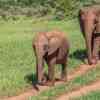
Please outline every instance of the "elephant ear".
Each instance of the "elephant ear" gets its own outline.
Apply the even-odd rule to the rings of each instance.
[[[49,40],[48,55],[49,55],[53,54],[60,46],[60,40],[56,37],[54,37]]]
[[[67,54],[68,56],[69,48],[70,48],[69,43],[67,39],[64,39],[62,42],[61,47],[60,45],[59,52],[57,58],[59,59],[63,59],[61,58],[63,57]]]

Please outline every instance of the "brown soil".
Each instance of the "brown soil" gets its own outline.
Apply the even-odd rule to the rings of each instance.
[[[37,95],[42,91],[49,89],[51,87],[45,86],[38,86],[36,87],[40,90],[36,91],[38,90],[34,88],[30,90],[28,90],[28,91],[17,96],[8,97],[4,98],[1,98],[0,100],[27,100],[28,97],[32,96],[36,96]],[[92,66],[88,65],[87,65],[83,64],[85,65],[80,65],[77,69],[70,73],[69,73],[68,77],[68,81],[69,81],[75,78],[76,77],[86,73],[87,71],[95,67],[95,65],[90,65]],[[56,82],[55,85],[62,84],[62,82]],[[62,100],[64,99],[60,99],[58,100]],[[66,100],[65,98],[64,100]]]
[[[73,91],[63,95],[56,99],[57,100],[70,100],[70,98],[78,97],[82,95],[84,95],[92,91],[99,90],[100,90],[100,80],[99,80],[95,82],[90,85],[90,84],[77,89]]]
[[[40,92],[45,90],[49,88],[50,87],[44,86],[40,86],[38,87],[40,91],[39,92],[35,90],[37,89],[33,89],[29,90],[28,91],[17,96],[9,97],[2,99],[4,98],[0,99],[1,100],[27,100],[29,96],[33,96],[38,94]]]

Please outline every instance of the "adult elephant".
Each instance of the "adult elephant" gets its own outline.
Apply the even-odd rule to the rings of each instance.
[[[81,9],[80,9],[79,13],[79,17],[81,29],[84,37],[85,37],[87,50],[88,59],[88,63],[91,64],[95,64],[96,63],[96,59],[93,55],[93,44],[96,32],[95,28],[96,30],[96,25],[98,21],[98,19],[100,16],[100,6],[91,6],[89,7],[84,7]]]
[[[37,66],[37,70],[36,70],[38,82],[40,84],[45,84],[43,85],[47,84],[47,85],[49,84],[54,85],[54,80],[55,82],[54,75],[54,68],[55,70],[54,65],[57,64],[62,64],[62,72],[61,76],[62,80],[66,80],[66,67],[67,61],[69,50],[69,45],[68,40],[67,40],[65,35],[64,34],[64,33],[57,31],[53,31],[49,32],[43,32],[36,35],[38,36],[36,36],[34,41],[33,42],[33,46],[36,56]],[[48,75],[49,81],[47,82],[48,81],[44,82],[43,80],[44,76],[43,71],[44,62],[45,60],[48,65]]]

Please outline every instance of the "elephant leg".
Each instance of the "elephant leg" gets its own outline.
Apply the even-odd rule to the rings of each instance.
[[[41,84],[42,84],[43,74],[43,70],[42,65],[41,67],[37,67],[36,76],[37,74],[38,83]]]
[[[44,69],[43,68],[44,64],[44,60],[43,59],[41,63],[39,63],[41,62],[37,63],[37,67],[36,74],[37,76],[39,86],[40,85],[44,85],[45,83],[45,82]]]
[[[48,74],[49,82],[50,84],[48,85],[54,85],[55,79],[54,75],[55,77],[54,72],[55,74],[55,67],[54,67],[56,60],[56,58],[53,58],[53,59],[49,61],[48,68]]]
[[[61,80],[66,81],[67,81],[67,63],[66,62],[62,64],[61,75]]]
[[[100,41],[100,37],[96,37],[94,40],[93,49],[93,55],[94,63],[97,63],[97,60],[99,60],[99,51]]]

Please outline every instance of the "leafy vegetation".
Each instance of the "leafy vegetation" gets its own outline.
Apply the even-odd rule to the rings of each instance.
[[[77,16],[78,14],[79,9],[84,6],[98,4],[100,4],[100,1],[98,0],[0,0],[0,15],[3,19],[8,20],[11,18],[11,19],[16,20],[18,19],[21,14],[21,16],[36,17],[47,16],[51,19],[57,19],[61,20],[66,18],[71,19]]]

